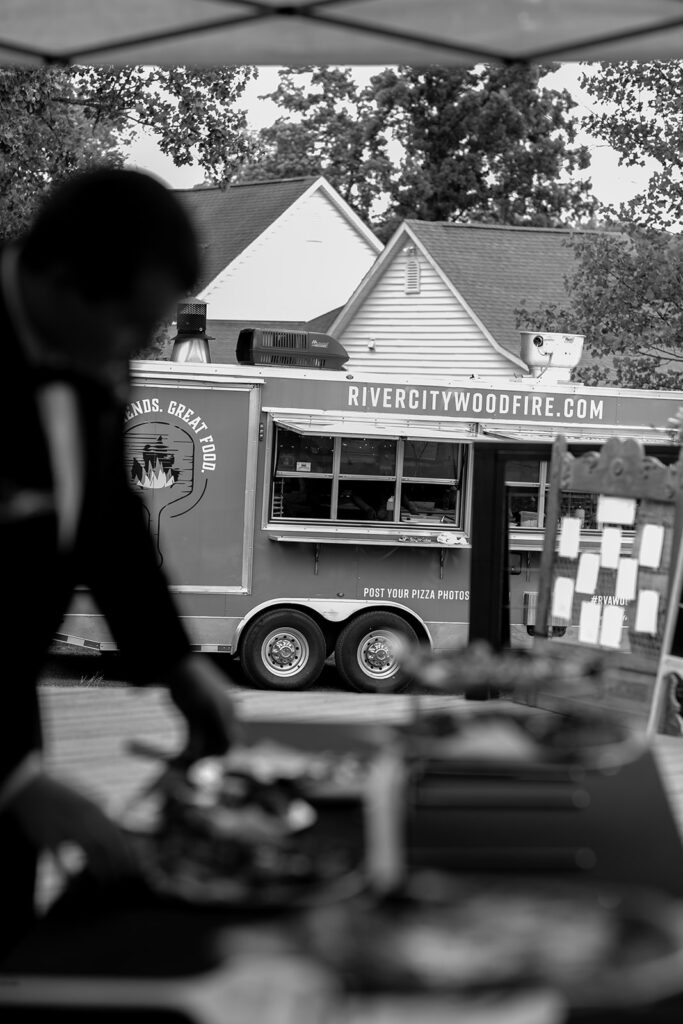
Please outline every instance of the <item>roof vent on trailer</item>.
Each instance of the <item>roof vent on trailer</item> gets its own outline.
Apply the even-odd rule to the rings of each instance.
[[[183,363],[210,363],[209,339],[206,333],[207,315],[207,303],[193,298],[189,298],[178,304],[177,311],[177,328],[178,332],[175,338],[171,355],[171,361]]]
[[[321,369],[340,370],[348,359],[348,354],[339,341],[328,335],[303,331],[289,331],[259,328],[249,328],[240,330],[236,350],[236,356],[238,363],[250,365],[263,365],[316,368]]]

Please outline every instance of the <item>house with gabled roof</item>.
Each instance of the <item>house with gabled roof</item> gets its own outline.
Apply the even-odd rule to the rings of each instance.
[[[325,331],[374,262],[383,245],[323,176],[306,177],[238,183],[225,188],[204,187],[176,192],[197,227],[201,250],[201,274],[196,297],[206,302],[211,355],[214,362],[235,362],[235,343],[241,327],[262,326]]]
[[[528,375],[528,369],[520,357],[520,336],[514,311],[523,306],[532,309],[553,304],[561,308],[567,305],[565,278],[573,274],[574,258],[568,243],[573,232],[561,229],[407,220],[401,225],[329,329],[349,353],[348,369],[403,372],[408,376],[419,374],[505,378]]]

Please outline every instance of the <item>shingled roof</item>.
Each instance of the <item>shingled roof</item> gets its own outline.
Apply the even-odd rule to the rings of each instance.
[[[573,276],[575,266],[573,251],[568,243],[574,232],[567,229],[559,229],[407,220],[406,223],[465,301],[499,344],[514,355],[519,355],[520,343],[514,311],[521,306],[531,309],[552,304],[562,307],[568,306],[568,298],[563,279]]]
[[[317,175],[295,178],[249,182],[231,185],[225,188],[205,187],[189,190],[179,190],[175,193],[192,218],[199,234],[201,250],[201,274],[196,291],[200,292],[318,180]]]

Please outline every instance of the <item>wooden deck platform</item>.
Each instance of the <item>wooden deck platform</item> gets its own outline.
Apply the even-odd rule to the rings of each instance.
[[[182,747],[182,723],[162,688],[96,687],[76,686],[72,687],[44,687],[40,690],[45,736],[46,757],[49,769],[97,795],[113,814],[159,769],[157,765],[131,756],[125,751],[129,740],[143,740],[174,751]],[[376,695],[324,692],[278,693],[239,690],[234,693],[242,718],[256,720],[285,719],[294,720],[353,721],[376,723],[405,721],[413,714],[414,698],[408,695]],[[425,708],[465,709],[467,705],[459,697],[420,697]]]
[[[45,729],[47,761],[49,768],[97,795],[111,812],[116,813],[127,799],[157,770],[155,765],[130,756],[126,751],[126,743],[132,739],[147,740],[174,751],[182,744],[182,726],[163,689],[151,688],[145,690],[116,687],[71,687],[45,687],[40,690]],[[395,722],[407,720],[414,711],[414,699],[406,695],[377,696],[340,693],[277,693],[240,691],[236,695],[241,715],[247,719],[351,720],[366,722]],[[664,784],[683,833],[683,738],[658,736],[654,745]],[[420,697],[423,708],[444,708],[454,711],[469,709],[473,706],[456,697]]]

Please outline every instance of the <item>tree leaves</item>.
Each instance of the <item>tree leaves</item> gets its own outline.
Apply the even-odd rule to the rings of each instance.
[[[575,271],[568,283],[568,308],[518,310],[519,323],[585,334],[588,358],[594,360],[581,368],[578,377],[586,383],[662,389],[683,389],[683,237],[666,229],[683,225],[683,179],[680,168],[683,145],[683,61],[606,63],[582,77],[581,84],[597,104],[584,122],[588,132],[617,150],[622,166],[652,168],[643,190],[618,210],[613,209],[611,230],[575,236],[572,243],[577,263]]]
[[[77,102],[71,72],[60,69],[27,70],[19,68],[0,68],[0,221],[4,238],[12,237],[21,231],[30,218],[40,197],[50,185],[63,179],[74,171],[98,162],[121,162],[113,133],[101,122],[96,120]]]
[[[680,236],[634,224],[620,224],[609,231],[577,233],[570,242],[576,261],[574,273],[567,281],[568,305],[563,309],[557,307],[517,310],[518,326],[525,327],[584,334],[587,359],[576,376],[585,383],[661,389],[683,388],[683,242]]]
[[[393,169],[383,125],[367,91],[356,84],[350,68],[337,67],[302,68],[280,70],[278,86],[268,97],[282,109],[283,115],[271,126],[261,130],[255,138],[256,149],[253,156],[239,172],[238,179],[243,181],[323,174],[357,212],[368,221],[372,218],[374,205],[386,191]]]
[[[596,204],[590,193],[590,183],[574,175],[590,163],[587,149],[574,145],[577,128],[570,93],[542,87],[541,77],[552,68],[447,68],[436,67],[384,69],[363,86],[357,85],[349,68],[309,68],[281,71],[279,85],[269,97],[284,111],[276,123],[258,134],[259,151],[240,175],[244,179],[322,173],[384,238],[405,218],[428,220],[480,220],[517,224],[558,225],[592,217]]]
[[[120,67],[75,67],[38,69],[0,68],[0,219],[5,240],[22,232],[44,192],[72,173],[97,163],[123,164],[127,145],[137,130],[144,127],[155,134],[162,150],[179,166],[197,161],[213,181],[228,182],[252,148],[245,115],[235,104],[256,70],[250,67],[207,69]]]
[[[591,134],[609,145],[620,154],[620,163],[627,167],[648,166],[655,160],[658,164],[650,175],[646,188],[619,212],[620,218],[651,226],[670,227],[683,222],[683,181],[680,170],[683,145],[683,61],[632,62],[602,63],[597,74],[584,74],[580,84],[595,99],[596,107],[586,120],[586,128]]]
[[[12,239],[25,229],[45,192],[75,172],[97,164],[122,165],[127,147],[135,132],[144,127],[155,135],[162,151],[179,166],[198,162],[212,181],[227,183],[251,150],[252,142],[246,127],[246,116],[235,104],[256,70],[250,67],[208,69],[121,67],[77,67],[40,69],[0,68],[0,219],[3,240]],[[168,325],[161,324],[149,348],[139,355],[157,356],[164,347]]]

